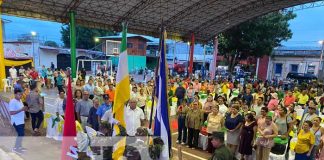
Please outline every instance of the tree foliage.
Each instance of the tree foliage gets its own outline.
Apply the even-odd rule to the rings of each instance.
[[[46,46],[55,47],[59,47],[59,45],[54,41],[45,41],[44,44]]]
[[[275,12],[254,19],[249,21],[247,21],[228,30],[227,30],[219,35],[219,53],[225,57],[228,61],[230,70],[236,65],[237,60],[247,58],[248,56],[261,57],[265,55],[270,55],[275,47],[278,47],[282,41],[286,41],[292,37],[292,33],[289,27],[288,21],[295,18],[297,16],[291,12],[285,13],[279,12]]]
[[[96,43],[94,40],[95,37],[106,36],[114,35],[115,34],[113,31],[107,30],[96,29],[83,27],[81,26],[76,26],[76,46],[77,48],[88,49],[93,49],[91,48],[95,47]],[[70,47],[70,29],[69,25],[63,25],[61,28],[61,35],[62,35],[61,39],[63,42],[65,47]]]

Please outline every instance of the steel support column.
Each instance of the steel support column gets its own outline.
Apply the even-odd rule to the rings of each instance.
[[[5,70],[5,64],[4,60],[5,60],[4,56],[3,41],[2,25],[2,21],[1,14],[0,15],[0,89],[3,89],[4,85],[3,83],[3,79],[7,78],[6,77]],[[3,1],[1,0],[0,1],[0,6],[1,6]],[[2,13],[1,11],[1,7],[0,9],[0,13]]]
[[[69,13],[70,17],[70,46],[71,62],[71,68],[72,78],[76,78],[76,34],[75,17],[75,13],[74,11],[70,11]]]

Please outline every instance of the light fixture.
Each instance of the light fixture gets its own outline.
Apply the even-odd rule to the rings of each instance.
[[[38,35],[37,34],[35,31],[31,31],[31,35],[34,36]]]
[[[95,37],[94,40],[95,42],[99,42],[100,41],[99,38]]]

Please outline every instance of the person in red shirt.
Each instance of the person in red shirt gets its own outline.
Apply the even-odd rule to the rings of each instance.
[[[284,106],[287,107],[291,104],[293,104],[295,101],[296,100],[294,96],[293,97],[293,93],[289,90],[287,95],[285,96],[284,101]]]
[[[32,70],[29,75],[33,80],[36,80],[38,77],[39,76],[37,72],[36,72],[34,67],[32,67]]]

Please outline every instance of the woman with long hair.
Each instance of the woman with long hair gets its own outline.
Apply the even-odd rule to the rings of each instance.
[[[210,113],[209,114],[207,118],[207,130],[208,136],[211,136],[213,132],[217,132],[221,131],[224,126],[224,119],[223,115],[219,112],[219,106],[217,105],[213,105],[211,109],[212,112]],[[211,140],[213,139],[209,138],[208,141],[208,146],[207,150],[209,153],[213,153],[215,149],[212,145]]]
[[[315,143],[311,153],[311,158],[312,160],[316,158],[318,155],[319,151],[319,147],[322,135],[324,135],[323,132],[324,134],[324,128],[320,126],[320,124],[322,120],[320,117],[316,117],[312,119],[313,125],[310,130],[314,134],[315,138]]]
[[[315,143],[315,137],[313,133],[312,133],[310,129],[311,129],[313,125],[311,121],[306,120],[303,124],[301,129],[297,137],[297,141],[295,149],[294,148],[295,154],[295,160],[310,160],[311,158],[311,153]]]
[[[38,91],[36,82],[35,81],[31,84],[30,89],[31,90],[29,94],[28,96],[27,94],[26,101],[28,105],[28,111],[31,115],[32,121],[32,128],[35,135],[39,135],[40,133],[39,129],[41,124],[42,124],[44,118],[43,114],[44,104],[43,99],[40,95],[39,91]]]
[[[239,141],[240,129],[242,125],[243,121],[243,117],[239,114],[239,105],[235,104],[233,105],[232,105],[230,114],[227,114],[225,120],[225,126],[227,130],[227,145],[232,152],[234,155],[239,144]]]
[[[239,150],[238,150],[241,155],[241,159],[250,159],[250,157],[252,154],[252,149],[255,141],[257,129],[257,124],[255,120],[253,115],[250,113],[249,113],[245,115],[245,122],[243,126],[242,127],[240,135],[240,141]]]
[[[213,97],[210,93],[210,95],[208,95],[207,100],[204,105],[203,107],[204,117],[204,121],[206,121],[207,117],[211,111],[212,107],[216,105],[215,100],[214,102]]]
[[[274,123],[277,125],[278,129],[278,136],[279,134],[282,139],[285,139],[289,137],[289,134],[292,129],[293,125],[292,123],[292,119],[291,117],[287,115],[287,110],[285,106],[280,105],[278,111],[279,114],[274,118]]]
[[[258,132],[259,134],[256,143],[257,148],[256,153],[256,160],[268,160],[271,149],[273,147],[274,143],[273,137],[274,139],[278,134],[278,129],[275,123],[273,122],[272,121],[272,117],[270,116],[266,116],[265,123],[264,125],[258,128]]]

